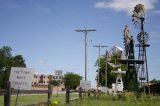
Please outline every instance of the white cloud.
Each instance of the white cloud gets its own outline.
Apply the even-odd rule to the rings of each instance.
[[[44,60],[40,60],[39,62],[40,64],[44,64],[46,62]]]
[[[137,4],[143,4],[145,7],[146,11],[153,9],[154,9],[154,4],[158,1],[156,0],[112,0],[110,1],[104,1],[98,2],[95,4],[95,8],[101,8],[108,9],[112,9],[118,12],[121,11],[123,11],[130,15],[130,13],[131,15],[134,8]]]

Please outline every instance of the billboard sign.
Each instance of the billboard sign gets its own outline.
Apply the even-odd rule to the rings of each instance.
[[[33,69],[27,68],[13,67],[12,66],[9,80],[11,84],[11,88],[25,90],[31,90],[32,88],[32,81],[33,73]]]
[[[80,83],[80,87],[82,87],[82,89],[86,91],[91,90],[91,81],[81,80]]]

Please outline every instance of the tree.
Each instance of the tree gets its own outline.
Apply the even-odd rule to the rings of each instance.
[[[22,56],[23,55],[16,55],[16,56],[12,58],[12,65],[15,67],[26,67],[25,61]]]
[[[70,73],[66,73],[64,76],[64,82],[65,88],[68,86],[70,86],[71,89],[76,89],[77,87],[80,83],[80,78],[81,78],[78,74]]]
[[[12,56],[11,53],[12,49],[8,46],[3,46],[0,50],[0,54],[3,56],[7,57],[11,57]]]
[[[150,83],[160,83],[160,80],[156,80],[155,78],[151,80]]]
[[[22,55],[11,56],[13,55],[11,53],[12,49],[8,46],[3,46],[0,50],[0,88],[4,88],[5,82],[9,80],[9,78],[11,67],[26,67],[25,61],[22,56]]]
[[[60,84],[60,80],[52,80],[51,83],[53,86],[59,86]]]
[[[104,54],[102,57],[101,55],[100,62],[99,76],[99,83],[101,86],[105,86],[105,77],[106,63],[106,58]],[[108,76],[107,81],[107,85],[111,87],[112,84],[114,80],[112,79],[114,79],[114,75],[112,74],[111,73],[112,67],[109,65],[108,64],[107,71],[107,78]],[[97,59],[95,67],[96,66],[98,66],[98,61]],[[97,75],[96,78],[97,76],[96,80],[98,77],[98,70],[96,71],[97,73]]]
[[[100,59],[100,65],[99,78],[99,82],[101,86],[105,86],[105,78],[106,64],[106,56],[104,55],[102,55]],[[109,64],[107,63],[107,86],[110,87],[112,86],[112,83],[115,83],[116,77],[116,75],[110,72],[113,70],[117,70],[118,68],[117,67],[113,67]],[[114,53],[111,53],[110,59],[109,63],[111,63],[116,64],[114,63],[119,64],[119,61],[118,61],[120,58],[120,54],[118,53],[112,52]],[[122,70],[124,70],[127,68],[125,67],[127,66],[123,65],[121,66]],[[98,66],[98,58],[95,65],[96,66]],[[122,75],[123,77],[124,80],[124,75]],[[98,77],[98,72],[97,75]]]

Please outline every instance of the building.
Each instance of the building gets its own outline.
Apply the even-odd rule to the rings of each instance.
[[[144,85],[141,89],[140,88],[141,92],[145,92],[146,94],[150,93],[154,95],[159,95],[160,93],[160,83],[151,83]]]
[[[48,85],[49,82],[53,80],[57,80],[61,81],[61,85],[62,84],[63,76],[63,71],[61,70],[55,70],[54,74],[52,75],[36,74],[34,75],[32,80],[32,84],[33,86],[42,85],[42,86],[45,85],[43,86]]]
[[[34,75],[33,77],[32,84],[35,85],[48,85],[49,81],[54,80],[54,76],[52,75],[46,75],[40,74],[42,75]]]
[[[55,80],[62,80],[63,78],[63,71],[61,70],[55,70],[54,77]]]

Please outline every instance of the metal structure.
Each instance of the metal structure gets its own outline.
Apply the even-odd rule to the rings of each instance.
[[[139,4],[135,6],[132,17],[133,17],[133,21],[136,25],[140,25],[140,32],[137,36],[137,38],[138,42],[140,43],[135,46],[139,48],[139,51],[138,60],[140,60],[144,61],[144,64],[137,65],[139,66],[137,68],[138,72],[139,81],[141,85],[141,88],[144,84],[149,83],[148,71],[147,58],[146,51],[146,47],[148,47],[151,45],[147,44],[147,43],[149,39],[148,33],[144,31],[145,14],[145,12],[144,5],[140,4]]]
[[[97,47],[99,51],[98,62],[98,66],[97,79],[97,88],[100,86],[99,79],[100,66],[100,57],[101,53],[99,52],[101,52],[101,48],[104,48],[109,46],[99,45],[101,44],[97,45],[93,45],[93,47]]]
[[[124,38],[123,38],[124,40],[125,52],[125,56],[126,58],[124,59],[122,59],[121,58],[120,63],[125,64],[127,65],[127,69],[126,74],[124,86],[125,88],[126,89],[130,91],[138,89],[138,81],[137,74],[136,65],[139,64],[143,64],[143,61],[139,60],[135,60],[134,51],[134,42],[133,38],[130,33],[128,26],[126,24],[124,31],[124,35],[123,33]]]
[[[108,75],[107,77],[108,71],[107,73],[108,69],[108,65],[114,68],[118,68],[122,66],[121,65],[116,63],[116,59],[115,58],[115,63],[110,63],[110,57],[111,59],[110,55],[112,55],[110,53],[111,51],[113,55],[113,53],[117,54],[122,55],[123,49],[117,46],[113,46],[108,52],[106,49],[106,62],[105,75],[105,85],[107,88],[107,84],[108,80],[107,82]]]
[[[114,96],[118,91],[122,92],[123,90],[123,85],[122,74],[125,74],[127,72],[125,71],[121,71],[121,67],[120,69],[119,67],[117,71],[111,71],[111,73],[113,73],[117,75],[116,80],[114,91]],[[118,87],[119,87],[119,88],[118,89]]]
[[[97,30],[93,29],[85,29],[87,28],[80,30],[74,30],[77,32],[81,32],[85,33],[85,80],[87,80],[87,48],[88,42],[87,44],[88,40],[87,42],[87,36],[88,32],[95,31]]]

